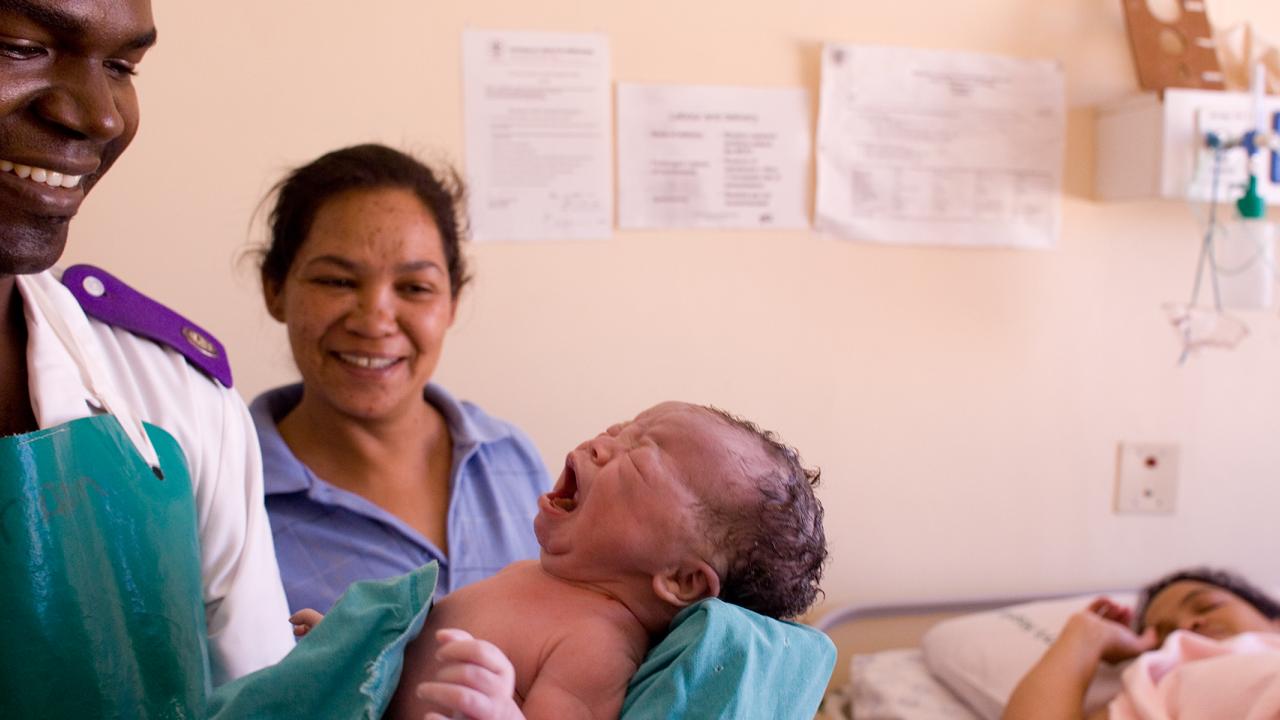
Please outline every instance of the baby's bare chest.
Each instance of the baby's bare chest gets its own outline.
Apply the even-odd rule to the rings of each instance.
[[[597,647],[600,652],[632,654],[636,649],[618,646],[620,634],[615,626],[622,621],[615,601],[547,577],[536,570],[516,568],[446,596],[432,608],[420,639],[432,638],[438,629],[458,628],[495,645],[509,658],[515,670],[517,695],[524,698],[547,658],[562,644],[571,638],[575,647]],[[436,668],[434,642],[417,658],[424,673],[430,676]],[[627,615],[626,622],[635,622]],[[643,653],[643,639],[639,651]]]

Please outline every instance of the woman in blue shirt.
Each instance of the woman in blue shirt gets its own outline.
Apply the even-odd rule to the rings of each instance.
[[[551,487],[547,472],[534,446],[519,430],[430,383],[461,293],[469,278],[460,245],[464,229],[461,182],[453,171],[435,172],[403,153],[378,145],[361,145],[332,152],[292,172],[275,188],[276,200],[269,219],[271,239],[262,256],[261,277],[268,312],[285,325],[302,382],[263,393],[250,406],[263,450],[266,502],[291,611],[309,607],[325,612],[352,581],[398,575],[435,559],[440,565],[438,591],[444,593],[490,575],[510,562],[538,556],[532,525],[538,496]]]

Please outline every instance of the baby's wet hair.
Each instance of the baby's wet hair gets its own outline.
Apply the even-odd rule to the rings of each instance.
[[[805,468],[797,451],[780,441],[775,433],[716,407],[704,407],[729,425],[757,439],[769,462],[763,465],[745,462],[742,468],[757,494],[750,503],[701,503],[700,514],[711,529],[713,544],[727,563],[721,579],[720,599],[774,618],[794,618],[807,610],[821,593],[820,582],[828,554],[823,523],[824,510],[814,491],[821,479],[820,469]]]

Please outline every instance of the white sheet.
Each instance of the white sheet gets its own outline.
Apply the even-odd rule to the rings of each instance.
[[[849,683],[827,696],[820,717],[824,720],[977,720],[977,716],[954,695],[935,679],[925,666],[922,650],[910,648],[853,656]]]

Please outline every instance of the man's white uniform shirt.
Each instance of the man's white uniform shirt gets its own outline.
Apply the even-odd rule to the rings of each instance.
[[[17,277],[27,319],[29,387],[34,413],[42,429],[103,412],[82,379],[78,366],[30,296],[29,284],[39,284],[89,356],[141,419],[164,429],[177,440],[186,458],[195,497],[210,655],[215,686],[280,660],[295,645],[264,504],[261,460],[255,430],[241,397],[191,366],[179,352],[86,316],[76,299],[50,272]]]

